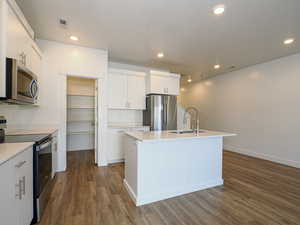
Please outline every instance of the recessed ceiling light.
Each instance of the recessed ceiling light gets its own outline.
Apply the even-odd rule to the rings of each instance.
[[[214,7],[213,10],[214,14],[219,15],[223,14],[225,11],[225,6],[223,5],[218,5]]]
[[[164,57],[164,53],[162,52],[161,52],[157,54],[158,59],[159,58],[163,58]]]
[[[214,64],[214,69],[219,69],[220,67],[219,63],[218,65],[217,63],[215,66]]]
[[[70,39],[74,41],[78,41],[79,40],[78,37],[74,36],[70,36]]]
[[[289,45],[287,44],[291,44],[295,41],[294,40],[293,38],[289,38],[285,40],[284,39],[284,44]]]

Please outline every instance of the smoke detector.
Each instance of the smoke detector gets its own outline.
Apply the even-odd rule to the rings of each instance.
[[[67,28],[67,21],[64,19],[59,19],[59,23],[61,27],[66,28]]]

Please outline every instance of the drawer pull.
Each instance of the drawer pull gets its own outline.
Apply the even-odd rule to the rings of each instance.
[[[23,176],[21,181],[22,185],[22,188],[21,191],[24,196],[26,193],[26,182],[25,178],[26,180],[25,176]]]
[[[17,199],[21,200],[22,198],[22,194],[21,185],[22,181],[20,179],[16,185],[16,195],[15,195]]]

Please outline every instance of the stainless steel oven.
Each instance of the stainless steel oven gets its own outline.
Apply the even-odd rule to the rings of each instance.
[[[31,71],[23,65],[19,64],[18,60],[10,58],[6,58],[6,96],[3,100],[10,103],[21,104],[35,104],[38,96],[38,87],[37,76]]]

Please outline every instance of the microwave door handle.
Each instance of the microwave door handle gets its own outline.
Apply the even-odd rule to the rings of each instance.
[[[38,91],[38,87],[37,82],[36,80],[32,80],[29,86],[30,92],[30,94],[32,98],[36,98],[36,95]]]
[[[28,87],[28,91],[31,97],[34,98],[33,94],[34,95],[32,88],[34,81],[35,80],[32,80],[29,85]]]

